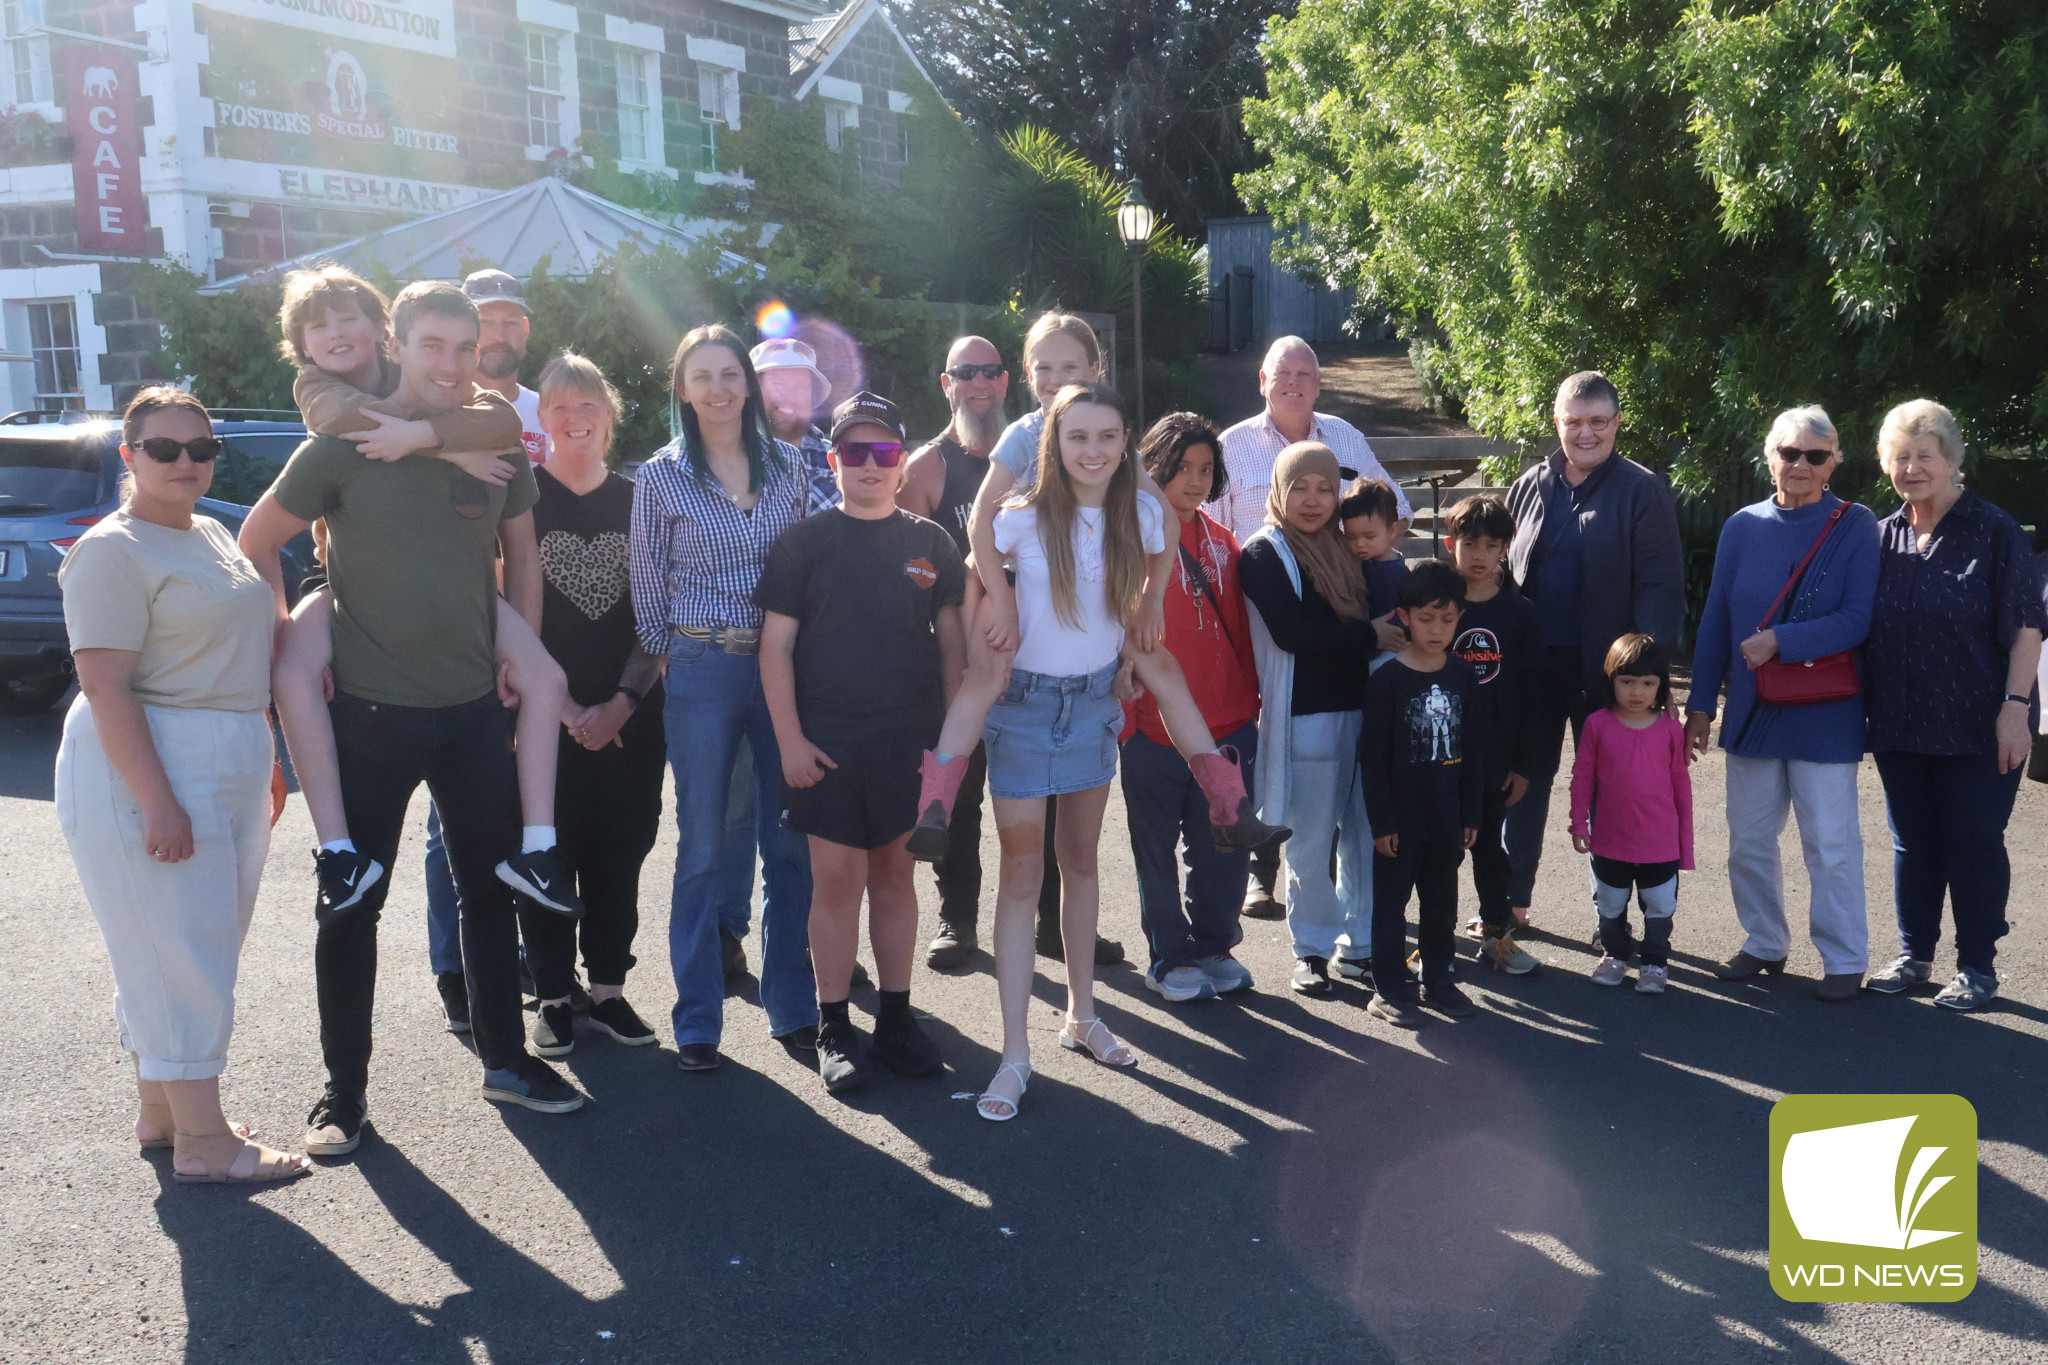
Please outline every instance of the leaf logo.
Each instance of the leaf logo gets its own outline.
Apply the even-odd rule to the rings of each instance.
[[[1781,1186],[1785,1204],[1801,1239],[1904,1251],[1959,1235],[1957,1231],[1924,1230],[1916,1225],[1929,1200],[1953,1180],[1952,1175],[1931,1175],[1936,1162],[1949,1150],[1946,1146],[1922,1146],[1915,1151],[1901,1185],[1900,1169],[1908,1136],[1918,1114],[1797,1133],[1787,1140],[1781,1164]]]

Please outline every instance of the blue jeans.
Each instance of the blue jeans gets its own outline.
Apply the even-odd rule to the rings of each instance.
[[[1175,749],[1134,733],[1122,746],[1122,783],[1141,903],[1141,915],[1155,978],[1177,968],[1193,966],[1199,959],[1228,953],[1243,937],[1239,919],[1249,872],[1250,852],[1218,852],[1211,833],[1208,802],[1186,762]],[[1251,766],[1256,757],[1257,725],[1248,722],[1218,742],[1236,748],[1245,764],[1247,788],[1253,785]],[[1184,906],[1176,864],[1176,851],[1183,842],[1187,874]]]
[[[438,810],[430,801],[424,862],[424,873],[427,902],[428,942],[431,970],[437,974],[461,974],[464,968],[459,931],[459,900],[443,836]]]
[[[706,642],[677,638],[671,652],[664,716],[668,756],[675,778],[679,846],[672,893],[669,954],[679,996],[672,1018],[677,1046],[720,1042],[724,985],[718,932],[721,895],[726,889],[723,849],[733,767],[742,737],[749,740],[758,787],[756,833],[762,861],[764,890],[761,932],[760,992],[771,1034],[778,1036],[818,1023],[815,982],[808,958],[808,919],[812,886],[806,839],[780,826],[782,779],[779,751],[760,684],[758,657],[732,655]]]
[[[720,854],[720,881],[716,901],[719,926],[742,940],[751,926],[753,889],[757,855],[755,832],[759,817],[758,789],[753,770],[750,746],[743,736],[733,769]]]
[[[1941,935],[1944,897],[1953,911],[1958,966],[1993,976],[1997,942],[2008,930],[2006,913],[2012,876],[2004,838],[2020,779],[2020,768],[2000,775],[1995,749],[1972,755],[1944,756],[1882,751],[1873,755],[1885,792],[1888,822],[1893,835],[1895,904],[1903,953],[1931,962]]]

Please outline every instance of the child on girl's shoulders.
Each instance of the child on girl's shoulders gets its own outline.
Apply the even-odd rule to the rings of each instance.
[[[415,455],[444,459],[464,476],[503,486],[519,473],[505,455],[522,451],[520,418],[509,401],[474,384],[461,407],[416,420],[390,397],[397,383],[397,367],[390,358],[392,311],[376,288],[344,268],[333,266],[294,273],[286,282],[280,316],[285,356],[299,366],[293,393],[310,433],[350,440],[366,458],[389,463]],[[331,699],[333,593],[323,582],[300,598],[273,668],[273,701],[316,832],[317,919],[323,923],[354,906],[386,872],[381,863],[358,851],[349,835],[327,702]],[[520,854],[499,864],[498,877],[537,905],[572,917],[582,910],[555,845],[554,806],[558,723],[575,717],[564,673],[538,640],[537,627],[499,598],[497,630],[502,696],[521,707],[517,725],[517,762],[525,825]]]
[[[1628,634],[1615,641],[1605,661],[1612,703],[1589,717],[1577,747],[1571,783],[1571,831],[1575,850],[1590,855],[1593,900],[1599,915],[1603,957],[1591,976],[1596,985],[1617,986],[1626,981],[1630,956],[1637,949],[1626,916],[1632,886],[1644,917],[1638,993],[1663,993],[1668,983],[1668,955],[1680,871],[1693,869],[1692,800],[1683,728],[1670,714],[1670,650],[1645,634]]]

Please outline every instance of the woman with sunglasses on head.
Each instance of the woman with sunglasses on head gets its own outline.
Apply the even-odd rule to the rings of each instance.
[[[1797,817],[1811,888],[1809,929],[1825,974],[1813,994],[1822,1001],[1844,1001],[1858,994],[1868,962],[1862,842],[1858,820],[1857,773],[1864,747],[1864,705],[1847,652],[1859,649],[1869,631],[1878,578],[1879,548],[1875,515],[1827,490],[1842,457],[1837,429],[1821,406],[1803,406],[1779,413],[1763,445],[1776,494],[1730,516],[1720,535],[1708,600],[1698,629],[1686,730],[1692,753],[1705,753],[1718,699],[1726,688],[1720,742],[1727,751],[1728,870],[1736,912],[1747,936],[1742,948],[1714,973],[1724,981],[1782,972],[1790,945],[1778,849],[1788,809]],[[1832,689],[1795,689],[1831,671],[1842,680]],[[1786,665],[1798,665],[1790,693],[1778,686]]]
[[[309,1170],[306,1158],[261,1146],[222,1113],[219,1088],[231,1032],[239,951],[251,917],[271,834],[273,749],[267,716],[274,608],[270,589],[224,527],[193,509],[210,486],[220,443],[201,403],[185,392],[159,386],[139,392],[123,416],[121,455],[128,470],[122,506],[78,538],[58,574],[81,693],[67,716],[55,774],[58,817],[111,962],[122,1048],[136,1058],[140,1110],[135,1133],[143,1149],[173,1148],[173,1177],[180,1182],[251,1183],[289,1179]]]
[[[639,641],[651,653],[668,657],[663,718],[668,756],[675,778],[679,843],[670,921],[670,954],[679,996],[672,1016],[681,1069],[704,1072],[720,1066],[724,977],[716,911],[726,872],[720,862],[731,777],[742,737],[749,742],[757,783],[757,834],[764,885],[760,995],[772,1035],[806,1052],[815,1049],[818,1015],[806,927],[813,884],[804,836],[782,827],[783,764],[760,680],[759,657],[763,611],[753,600],[770,549],[782,533],[831,501],[795,448],[770,436],[760,386],[744,343],[726,326],[693,328],[680,342],[672,366],[672,441],[647,461],[635,485],[630,534],[630,583]]]

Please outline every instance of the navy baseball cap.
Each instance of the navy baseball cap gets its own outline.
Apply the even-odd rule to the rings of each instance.
[[[832,415],[831,439],[837,441],[844,432],[857,425],[870,424],[877,425],[894,434],[899,441],[907,440],[906,430],[897,407],[887,399],[864,390],[854,394],[835,409]]]

